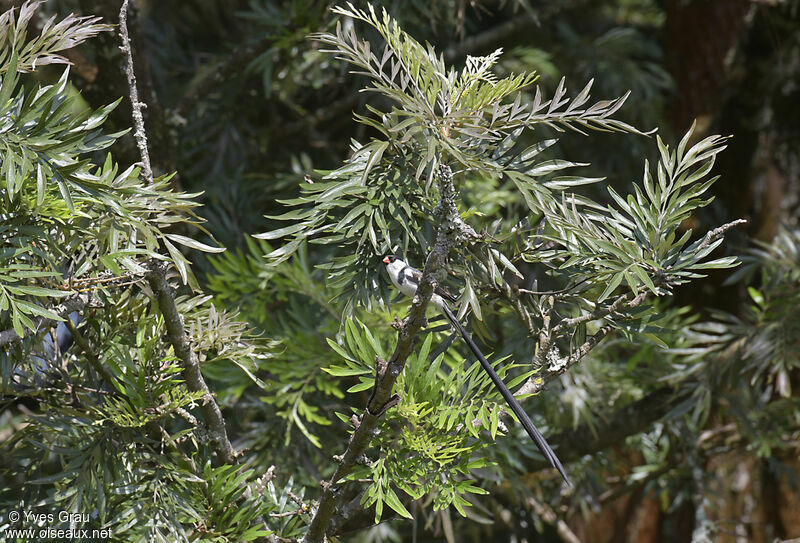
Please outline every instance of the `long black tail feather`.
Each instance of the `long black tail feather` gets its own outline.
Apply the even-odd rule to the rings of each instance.
[[[563,466],[541,433],[536,427],[520,404],[510,391],[474,342],[471,337],[448,307],[444,306],[443,310],[448,318],[456,328],[485,371],[501,394],[508,405],[522,424],[528,434],[551,465],[556,468],[568,485],[573,486]]]

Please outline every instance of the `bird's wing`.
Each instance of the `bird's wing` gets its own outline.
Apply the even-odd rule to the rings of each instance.
[[[417,286],[421,282],[422,272],[410,266],[406,266],[405,272],[409,274],[411,278]],[[440,296],[446,300],[451,302],[455,302],[456,298],[442,287],[438,285],[434,288],[434,293]]]
[[[422,276],[422,272],[417,269],[407,265],[404,269],[404,273],[409,275],[414,282],[418,285],[420,283]]]

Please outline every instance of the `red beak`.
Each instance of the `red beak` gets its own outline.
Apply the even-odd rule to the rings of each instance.
[[[389,258],[389,256],[385,256],[382,261],[383,263],[388,265],[390,263]]]

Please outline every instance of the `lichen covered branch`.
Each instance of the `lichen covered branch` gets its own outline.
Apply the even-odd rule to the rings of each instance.
[[[187,335],[171,289],[166,279],[164,266],[156,261],[150,264],[151,270],[147,273],[146,277],[155,296],[160,310],[164,317],[168,335],[168,339],[176,355],[181,361],[183,368],[183,377],[189,390],[203,392],[203,402],[201,408],[208,428],[208,432],[214,449],[221,461],[227,464],[236,464],[236,454],[228,438],[222,413],[215,399],[211,393],[201,373],[199,360],[190,343]]]
[[[130,39],[127,26],[128,0],[123,0],[119,15],[122,44],[121,49],[125,55],[127,63],[125,68],[125,72],[128,82],[134,128],[134,134],[140,154],[142,166],[142,174],[147,184],[152,184],[153,176],[143,119],[142,110],[146,105],[139,101]]]

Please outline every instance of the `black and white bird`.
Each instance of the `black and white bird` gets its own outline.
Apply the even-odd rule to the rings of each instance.
[[[528,434],[551,465],[556,468],[570,487],[571,483],[561,463],[550,446],[519,403],[484,356],[469,334],[461,324],[448,306],[447,300],[454,301],[443,289],[437,287],[431,297],[429,302],[444,314],[460,334],[466,343],[503,397],[507,404],[518,418]],[[385,265],[390,278],[395,287],[406,296],[413,297],[421,279],[422,273],[394,255],[387,255],[382,260]]]

